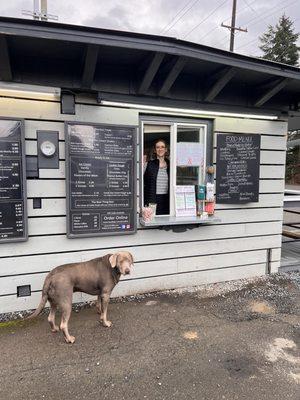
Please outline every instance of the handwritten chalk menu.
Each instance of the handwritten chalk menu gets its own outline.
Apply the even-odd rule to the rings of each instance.
[[[229,135],[225,134],[217,134],[217,151],[216,186],[216,202],[232,204],[240,203],[255,202],[259,202],[259,179],[260,157],[260,135],[252,134],[233,134]]]
[[[136,229],[136,198],[135,187],[136,180],[135,165],[136,129],[133,127],[67,123],[66,129],[67,191],[68,211],[67,215],[68,237],[91,236],[134,233]]]
[[[24,141],[22,125],[22,121],[18,120],[0,119],[0,242],[27,240],[26,190],[25,185],[25,168]]]

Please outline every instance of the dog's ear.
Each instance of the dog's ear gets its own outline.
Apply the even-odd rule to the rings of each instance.
[[[128,256],[129,254],[131,261],[132,266],[134,263],[133,255],[129,252],[128,251]]]
[[[117,264],[117,261],[118,253],[114,253],[116,254],[111,255],[109,258],[110,263],[112,268],[115,268]]]

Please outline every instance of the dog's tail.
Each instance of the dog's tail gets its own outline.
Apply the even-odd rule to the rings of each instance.
[[[48,291],[50,284],[50,280],[51,282],[49,275],[48,275],[44,283],[42,291],[42,297],[39,304],[37,308],[32,314],[25,318],[27,319],[31,319],[37,317],[41,312],[44,308],[48,299]]]

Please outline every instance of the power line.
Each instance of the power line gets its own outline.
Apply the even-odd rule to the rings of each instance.
[[[248,8],[256,14],[259,15],[257,11],[252,7],[251,6],[252,3],[253,5],[254,1],[253,2],[249,4],[247,0],[243,0],[243,2],[247,5],[247,9]]]
[[[219,25],[216,26],[205,34],[205,35],[199,38],[199,42],[205,38],[210,34],[219,28]]]
[[[195,30],[210,17],[219,9],[229,0],[225,0],[219,5],[209,14],[204,18],[193,28],[185,35],[183,36],[183,40],[184,39],[188,36]]]
[[[171,25],[169,24],[166,26],[169,26],[162,31],[165,33],[168,32],[171,28],[177,24],[189,11],[193,8],[195,4],[199,2],[199,0],[195,0],[184,12],[183,14],[179,16],[180,17],[176,19],[175,17],[173,20],[173,24],[171,21]],[[181,11],[183,11],[191,2],[191,1],[187,3],[185,7],[178,13],[175,15],[179,15]]]
[[[272,11],[272,8],[266,12],[260,15],[260,17],[258,21],[256,17],[255,17],[250,20],[247,22],[246,23],[251,25],[247,25],[250,26],[255,25],[255,24],[263,19],[266,13],[269,16],[273,15],[278,11],[285,8],[298,2],[300,0],[295,0],[288,4],[286,4],[273,12],[273,13],[270,14],[270,11]],[[288,0],[285,0],[285,1],[277,3],[277,5],[273,7],[273,9],[280,4],[281,5],[287,1],[288,3]],[[254,21],[253,23],[251,22]]]
[[[176,14],[172,19],[171,21],[167,23],[163,29],[161,30],[160,34],[162,34],[168,27],[177,17],[188,5],[193,1],[195,0],[189,0]]]

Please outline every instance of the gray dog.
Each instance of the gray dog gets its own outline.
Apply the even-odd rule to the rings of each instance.
[[[75,337],[70,335],[68,329],[68,323],[72,309],[72,300],[73,292],[83,292],[92,295],[99,295],[96,306],[102,322],[104,326],[111,327],[111,322],[107,320],[107,309],[111,292],[120,279],[121,275],[125,275],[130,274],[133,264],[133,256],[128,252],[121,252],[113,254],[109,254],[102,257],[83,262],[62,265],[55,268],[48,274],[45,280],[42,291],[42,298],[38,307],[33,314],[27,318],[33,318],[40,314],[48,300],[50,304],[50,311],[48,319],[52,332],[56,332],[62,330],[67,343],[74,343]],[[62,311],[60,327],[55,324],[55,314],[58,307]]]

